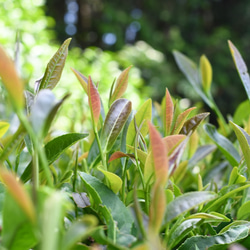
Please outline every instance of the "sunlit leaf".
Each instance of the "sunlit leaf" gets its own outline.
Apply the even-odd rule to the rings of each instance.
[[[228,185],[236,184],[238,183],[242,183],[246,182],[246,177],[240,174],[238,170],[238,167],[234,167],[230,175]]]
[[[86,77],[78,71],[72,68],[71,69],[79,81],[86,93],[87,95],[88,93],[88,78]]]
[[[3,137],[3,136],[7,131],[9,127],[9,123],[8,122],[0,121],[0,138]]]
[[[228,41],[229,46],[230,50],[232,56],[236,67],[239,75],[240,77],[247,94],[249,100],[250,98],[250,78],[249,76],[247,67],[239,51],[238,50],[231,41]]]
[[[162,139],[164,141],[166,150],[168,155],[172,153],[171,152],[187,137],[184,135],[179,134],[177,135],[173,135],[167,136]]]
[[[39,90],[47,88],[49,89],[53,89],[56,86],[60,79],[65,63],[68,53],[68,47],[70,43],[71,39],[71,38],[66,39],[64,42],[58,50],[51,59],[48,64],[43,78],[40,84],[39,89]]]
[[[130,66],[127,68],[121,73],[116,82],[115,89],[113,91],[110,99],[109,102],[110,105],[116,100],[120,98],[125,92],[127,88],[128,82],[128,75],[130,70],[132,66]]]
[[[205,55],[202,55],[200,59],[200,70],[202,82],[203,89],[204,89],[206,93],[209,93],[210,91],[212,80],[212,69],[211,65],[209,61]]]
[[[96,87],[93,83],[91,78],[89,75],[88,82],[88,96],[89,106],[91,111],[91,115],[94,126],[97,127],[98,122],[101,110],[101,102],[100,97],[98,91]]]
[[[12,102],[15,108],[20,109],[24,107],[24,94],[23,96],[24,87],[22,82],[19,77],[14,65],[14,63],[8,56],[5,52],[3,48],[0,46],[0,76],[5,87],[8,92]]]
[[[240,160],[240,156],[239,154],[233,145],[231,141],[230,141],[225,137],[219,133],[217,132],[216,127],[210,124],[205,124],[204,127],[204,129],[208,135],[215,143],[226,158],[232,166],[237,166]]]
[[[166,87],[165,102],[165,110],[163,110],[163,123],[164,127],[165,135],[169,135],[170,133],[173,119],[174,111],[174,107],[172,99],[170,94],[167,88]]]
[[[117,99],[112,105],[109,110],[105,120],[103,128],[101,134],[101,141],[103,146],[104,152],[109,152],[114,144],[117,138],[125,123],[128,118],[132,108],[132,104],[129,100],[125,99]]]

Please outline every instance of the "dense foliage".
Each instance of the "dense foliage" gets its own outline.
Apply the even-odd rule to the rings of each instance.
[[[249,249],[249,192],[250,154],[249,115],[245,110],[249,110],[249,100],[243,102],[229,121],[224,119],[211,94],[212,67],[206,56],[201,55],[199,66],[179,51],[174,51],[173,55],[178,66],[197,93],[216,114],[218,119],[219,128],[207,122],[208,113],[193,107],[183,110],[178,99],[174,99],[166,88],[162,103],[153,103],[149,97],[140,107],[135,109],[131,101],[123,97],[129,85],[129,77],[131,66],[122,71],[110,86],[108,99],[104,102],[100,88],[93,81],[91,76],[86,77],[76,69],[70,68],[82,87],[81,95],[87,97],[89,120],[83,112],[81,119],[82,129],[74,128],[70,132],[61,134],[53,130],[53,121],[70,97],[66,94],[58,100],[55,95],[65,64],[71,39],[69,37],[61,46],[48,63],[44,75],[37,83],[34,91],[27,90],[15,69],[14,64],[1,46],[0,51],[0,74],[5,92],[6,106],[14,112],[20,124],[13,129],[13,120],[0,120],[0,127],[0,183],[1,241],[1,249],[89,249],[100,246],[106,246],[111,249],[226,249],[236,241]],[[245,63],[236,47],[229,40],[229,47],[239,74],[248,97],[250,80]]]

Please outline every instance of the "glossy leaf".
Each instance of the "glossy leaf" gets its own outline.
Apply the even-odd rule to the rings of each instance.
[[[15,108],[20,109],[24,107],[24,98],[23,94],[24,88],[22,81],[20,79],[16,70],[13,62],[8,56],[5,52],[3,48],[0,46],[0,77],[5,87],[8,92],[12,102]]]
[[[0,138],[4,136],[3,135],[7,132],[9,127],[9,123],[8,122],[0,121]]]
[[[119,231],[116,232],[117,241],[119,242],[119,237],[121,241],[121,238],[126,234],[130,235],[132,228],[134,222],[131,214],[130,213],[118,197],[107,187],[96,178],[90,175],[80,171],[80,176],[88,192],[92,197],[94,201],[94,206],[97,211],[101,211],[106,207],[110,213],[114,221],[116,221],[116,225]],[[127,239],[127,242],[122,243],[127,246],[131,244],[132,241],[134,241],[133,237]],[[107,221],[111,219],[106,217]],[[112,230],[109,227],[108,230]]]
[[[35,209],[31,200],[28,194],[21,183],[17,181],[17,177],[15,177],[12,173],[5,170],[4,170],[2,166],[0,166],[0,176],[1,180],[4,184],[11,195],[23,210],[31,221],[31,222],[35,222]]]
[[[166,148],[164,143],[159,133],[151,123],[150,122],[148,123],[149,127],[149,134],[151,145],[152,150],[153,162],[155,170],[155,174],[157,182],[161,183],[163,187],[166,183],[168,176],[168,160]]]
[[[200,59],[200,70],[202,82],[203,89],[204,89],[206,93],[209,93],[210,91],[212,80],[212,69],[211,65],[209,61],[205,55],[202,55]]]
[[[126,99],[117,99],[112,105],[109,110],[105,120],[103,128],[101,134],[101,141],[104,151],[105,152],[109,152],[114,144],[119,134],[127,120],[131,111],[132,107],[132,103]]]
[[[180,134],[188,135],[190,132],[194,132],[199,125],[210,113],[206,112],[205,113],[201,113],[196,115],[192,117],[184,123],[182,128],[181,129]]]
[[[51,59],[48,64],[43,78],[40,84],[39,89],[39,90],[47,88],[49,89],[53,89],[56,86],[60,79],[65,63],[68,53],[68,47],[70,43],[71,39],[71,38],[66,39],[64,42],[58,50]]]
[[[116,194],[120,189],[122,185],[122,181],[120,177],[117,175],[111,172],[105,170],[100,167],[98,167],[98,170],[102,172],[106,178],[106,180],[108,183],[108,187]]]
[[[96,87],[93,83],[91,78],[89,75],[88,82],[88,97],[89,105],[91,112],[92,122],[93,122],[95,129],[97,126],[101,110],[101,102],[100,97],[98,91]]]
[[[171,128],[173,120],[174,112],[174,107],[172,99],[170,94],[167,88],[166,87],[165,102],[165,103],[163,111],[163,123],[164,127],[165,135],[170,135]]]
[[[202,204],[211,200],[215,199],[217,196],[215,193],[207,191],[198,191],[196,192],[192,192],[186,193],[178,197],[173,201],[167,205],[167,207],[165,217],[165,222],[169,222],[176,218],[180,215]]]
[[[88,134],[74,133],[70,133],[55,138],[46,144],[44,148],[47,158],[48,163],[49,165],[53,163],[66,149],[74,144],[78,141],[86,137],[87,135]],[[25,182],[26,182],[31,178],[32,166],[32,162],[30,162],[28,166],[26,168],[21,176],[21,180]],[[41,168],[40,171],[42,170]]]
[[[88,93],[88,78],[86,77],[78,71],[72,68],[71,69],[79,81],[86,93],[87,95]]]
[[[238,241],[247,237],[249,228],[247,226],[244,225],[231,228],[227,231],[225,233],[213,236],[194,236],[187,239],[178,249],[180,250],[191,249],[195,249],[195,245],[200,249],[221,249],[221,247],[225,246]],[[212,248],[215,247],[217,248]]]
[[[208,135],[215,143],[220,150],[221,151],[232,166],[237,166],[240,160],[240,156],[239,154],[233,145],[231,141],[230,141],[225,137],[219,133],[217,132],[216,127],[210,124],[205,124],[204,127],[205,130]]]
[[[178,116],[175,122],[174,128],[173,129],[171,133],[172,134],[178,134],[182,128],[187,118],[191,111],[195,109],[195,107],[191,107],[193,108],[190,108],[186,110],[179,115]]]
[[[240,127],[236,124],[230,121],[230,123],[233,127],[233,129],[235,133],[240,144],[240,146],[244,156],[248,169],[248,170],[250,174],[250,137],[243,128]]]
[[[250,99],[250,78],[249,76],[247,67],[239,51],[238,50],[231,41],[228,41],[229,46],[230,50],[232,56],[236,67],[239,75],[240,77],[247,94],[249,101]]]
[[[130,66],[127,68],[121,73],[116,82],[115,89],[114,89],[110,98],[109,103],[110,105],[116,100],[120,98],[125,92],[127,88],[128,82],[128,78],[129,72],[132,66]]]
[[[183,54],[177,51],[173,51],[173,54],[176,62],[179,68],[186,77],[193,87],[194,89],[201,98],[206,102],[209,107],[212,107],[213,104],[211,102],[206,96],[203,92],[200,85],[199,77],[199,73],[197,67],[197,65],[191,60]]]

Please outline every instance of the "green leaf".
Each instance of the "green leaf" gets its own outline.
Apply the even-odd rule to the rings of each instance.
[[[108,181],[108,187],[116,194],[120,189],[122,185],[122,181],[120,177],[117,175],[111,172],[104,170],[100,167],[97,168],[97,169],[102,172],[105,176],[107,181]]]
[[[192,192],[186,193],[178,197],[173,201],[168,204],[167,207],[165,217],[165,221],[166,223],[171,221],[179,216],[184,213],[202,204],[211,200],[215,199],[217,196],[215,193],[207,191],[198,191],[196,192]]]
[[[80,176],[89,194],[92,196],[94,203],[93,205],[96,210],[101,212],[102,209],[105,208],[109,211],[112,218],[105,218],[108,220],[113,219],[116,223],[117,229],[120,231],[116,231],[116,239],[118,242],[122,240],[122,238],[127,236],[131,234],[132,226],[134,222],[132,216],[129,211],[124,205],[118,197],[106,186],[102,183],[96,178],[84,172],[79,172]],[[128,246],[135,240],[132,236],[125,242],[122,243]],[[108,227],[108,231],[113,229]]]
[[[243,183],[246,182],[246,177],[240,174],[238,170],[238,167],[234,167],[230,175],[230,176],[228,184],[230,185],[239,183]]]
[[[131,111],[132,105],[132,104],[129,100],[125,99],[117,99],[112,105],[109,110],[105,120],[100,139],[104,150],[104,152],[109,152],[114,144],[119,134],[127,120]]]
[[[213,104],[206,96],[202,91],[199,79],[199,72],[195,63],[183,54],[177,51],[173,51],[173,54],[176,62],[179,68],[186,77],[193,87],[194,89],[197,93],[206,103],[210,108],[211,106],[212,108]]]
[[[221,247],[235,242],[242,239],[246,238],[248,236],[248,232],[249,228],[243,225],[231,228],[227,231],[225,233],[213,236],[195,236],[187,239],[178,249],[179,250],[194,249],[196,244],[199,249],[221,249]]]
[[[53,163],[63,152],[65,150],[69,147],[71,146],[78,141],[88,136],[87,134],[75,133],[70,133],[55,138],[46,144],[44,148],[47,157],[48,163],[49,165]],[[21,180],[26,183],[31,177],[32,166],[32,162],[30,162],[28,166],[26,168],[21,176]],[[42,170],[41,168],[40,171]]]
[[[245,120],[246,122],[249,118],[249,115],[247,111],[246,113],[246,110],[250,110],[250,103],[248,99],[246,100],[239,105],[238,106],[234,114],[233,119],[234,123],[239,124],[237,125],[242,125]]]
[[[183,134],[188,135],[191,131],[194,132],[195,130],[199,125],[210,113],[206,112],[205,113],[201,113],[194,116],[185,122],[180,132],[180,134]]]
[[[78,71],[72,68],[71,69],[79,81],[86,93],[87,95],[88,93],[88,78],[86,77]]]
[[[130,66],[124,70],[120,75],[117,80],[114,91],[113,91],[109,101],[109,105],[110,105],[116,100],[120,98],[125,92],[127,88],[128,82],[128,75],[130,70],[132,66]]]
[[[40,84],[39,89],[39,90],[47,88],[49,89],[53,89],[57,84],[61,77],[62,72],[64,67],[68,52],[68,47],[70,43],[71,39],[71,38],[66,39],[64,42],[58,50],[51,59],[48,64],[46,69],[45,74]]]
[[[200,59],[200,68],[202,83],[203,88],[207,94],[208,92],[209,94],[210,90],[212,81],[212,69],[211,65],[209,61],[205,55],[202,55]]]
[[[250,100],[250,78],[249,76],[247,67],[239,51],[238,50],[231,41],[228,41],[228,43],[230,50],[232,56],[236,67],[239,75],[240,77],[246,92],[249,100]]]
[[[232,166],[237,166],[240,160],[240,156],[239,154],[233,145],[231,141],[230,141],[225,137],[219,133],[217,132],[216,127],[210,124],[205,124],[204,127],[204,129],[208,135],[215,143],[220,150]]]
[[[152,111],[152,101],[153,100],[149,99],[147,101],[143,103],[143,104],[135,115],[134,119],[135,119],[137,127],[139,128],[141,126],[140,132],[143,138],[144,137],[147,135],[148,131],[148,126],[147,121],[151,121]],[[126,141],[128,145],[134,146],[134,142],[136,137],[136,130],[134,122],[131,122],[128,128],[127,135],[127,139]]]
[[[3,137],[3,136],[7,131],[9,127],[9,123],[8,122],[0,121],[0,138]]]
[[[237,215],[237,219],[240,220],[246,219],[249,218],[250,214],[250,201],[248,201],[243,204],[241,206],[238,210]]]
[[[240,144],[240,146],[244,156],[248,169],[249,175],[250,173],[250,137],[244,129],[240,127],[236,124],[230,121],[230,122],[233,127],[233,129],[235,133]]]

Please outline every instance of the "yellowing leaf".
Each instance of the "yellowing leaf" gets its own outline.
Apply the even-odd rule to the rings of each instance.
[[[0,172],[0,176],[1,180],[5,185],[9,192],[15,200],[20,206],[30,219],[33,223],[35,220],[35,209],[33,204],[29,196],[25,190],[23,184],[20,182],[18,182],[16,177],[11,173],[5,170],[0,166],[1,167]]]
[[[2,121],[0,121],[0,138],[6,133],[9,127],[9,123]]]
[[[23,91],[24,89],[23,84],[18,75],[13,62],[7,55],[2,47],[0,45],[0,76],[5,87],[8,92],[12,102],[15,108],[20,109],[24,107],[24,98]]]
[[[202,80],[202,84],[203,88],[207,94],[208,93],[209,93],[211,85],[212,79],[212,69],[211,65],[209,61],[205,55],[202,55],[200,59],[200,71]]]

